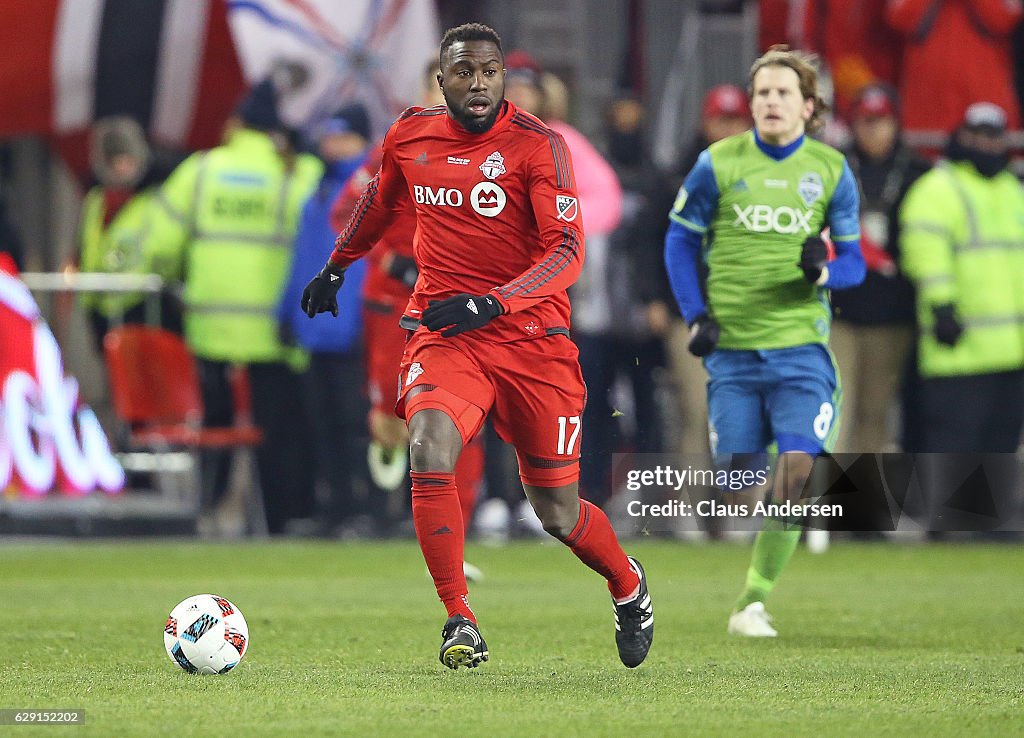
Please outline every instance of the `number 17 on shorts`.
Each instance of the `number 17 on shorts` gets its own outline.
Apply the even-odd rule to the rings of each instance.
[[[557,418],[558,426],[558,437],[556,455],[564,455],[573,456],[577,450],[578,446],[578,441],[581,429],[581,418],[578,416],[560,416]]]

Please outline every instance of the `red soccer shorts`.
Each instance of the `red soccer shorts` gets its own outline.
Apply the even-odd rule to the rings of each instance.
[[[409,333],[397,323],[402,311],[398,308],[383,310],[365,306],[363,312],[365,337],[365,360],[368,394],[372,409],[387,414],[393,413],[398,389],[398,372]]]
[[[419,409],[440,409],[453,418],[466,444],[475,436],[489,411],[497,434],[516,448],[522,481],[530,486],[557,487],[578,481],[582,415],[587,395],[575,345],[567,336],[558,334],[540,338],[503,343],[474,339],[472,331],[449,339],[420,328],[407,343],[401,366],[401,387],[397,413],[407,419]],[[433,388],[413,395],[406,408],[406,392],[419,385]]]

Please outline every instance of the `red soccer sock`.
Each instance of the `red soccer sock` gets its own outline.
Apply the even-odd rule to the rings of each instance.
[[[585,500],[580,499],[580,517],[575,527],[568,537],[563,541],[583,563],[606,578],[610,592],[615,599],[620,600],[628,597],[639,587],[639,577],[631,566],[606,515],[600,508]]]
[[[468,591],[463,569],[464,543],[464,533],[461,509],[457,492],[454,473],[412,471],[411,475],[412,481],[412,505],[413,521],[420,547],[435,585],[439,597],[446,607],[449,617],[457,613],[475,622],[476,618],[469,606],[466,598]]]
[[[483,444],[478,438],[465,446],[459,456],[454,471],[464,526],[467,535],[471,527],[473,514],[484,469],[484,455]]]

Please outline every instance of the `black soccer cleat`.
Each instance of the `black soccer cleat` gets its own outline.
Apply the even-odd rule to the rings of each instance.
[[[481,663],[488,660],[489,654],[486,644],[476,624],[461,615],[453,615],[446,622],[442,631],[443,642],[440,651],[439,656],[441,663],[453,670],[457,670],[461,665],[470,668],[475,668]]]
[[[632,557],[628,557],[630,563],[640,578],[639,591],[635,598],[623,604],[613,603],[616,630],[615,637],[620,659],[625,666],[632,668],[639,666],[645,659],[652,644],[654,633],[654,624],[653,607],[644,570],[638,561]]]

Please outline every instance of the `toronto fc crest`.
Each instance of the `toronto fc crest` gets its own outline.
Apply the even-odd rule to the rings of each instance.
[[[414,362],[409,367],[405,384],[408,388],[416,379],[416,378],[422,374],[424,370],[419,362]]]
[[[505,173],[506,173],[503,157],[499,152],[495,151],[488,156],[485,161],[479,168],[487,178],[492,180]]]

